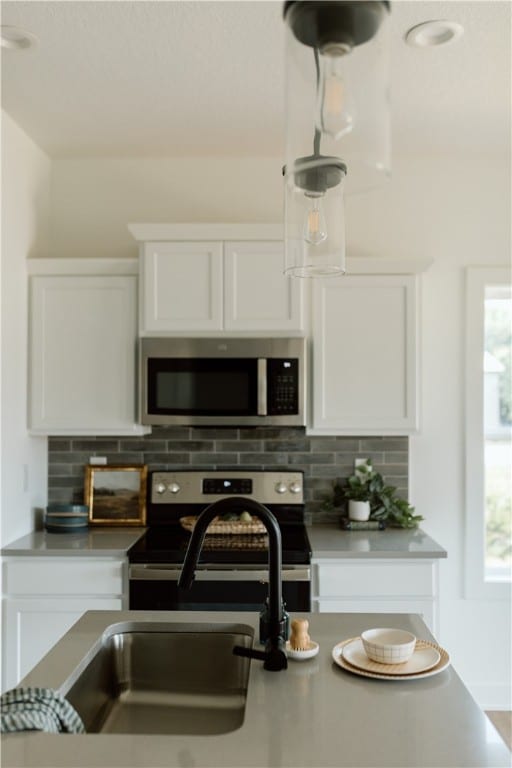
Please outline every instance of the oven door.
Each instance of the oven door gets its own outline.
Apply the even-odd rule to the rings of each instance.
[[[192,587],[188,590],[179,588],[177,583],[182,570],[174,565],[140,564],[130,566],[129,597],[131,610],[191,610],[260,611],[268,594],[268,570],[259,566],[198,566]],[[311,611],[311,575],[309,566],[282,566],[282,596],[288,611]]]

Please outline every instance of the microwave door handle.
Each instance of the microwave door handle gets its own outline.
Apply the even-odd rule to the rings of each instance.
[[[268,414],[267,407],[267,358],[258,358],[257,363],[257,372],[258,376],[257,383],[257,416],[264,416]]]

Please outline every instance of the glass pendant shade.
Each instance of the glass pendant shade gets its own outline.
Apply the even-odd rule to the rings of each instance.
[[[390,174],[391,160],[389,82],[389,42],[390,21],[389,3],[384,0],[293,0],[284,4],[286,89],[285,98],[285,163],[288,168],[296,159],[316,154],[339,158],[348,168],[345,191],[347,195],[380,187]]]
[[[286,36],[286,122],[284,178],[285,182],[285,272],[296,277],[342,275],[345,271],[345,231],[343,201],[345,182],[347,194],[368,190],[380,185],[390,172],[390,122],[388,72],[388,32],[389,2],[382,0],[291,0],[284,4]]]
[[[285,180],[285,273],[297,277],[316,277],[342,275],[345,271],[345,232],[343,202],[344,179],[346,174],[346,166],[336,158],[324,157],[320,158],[299,158],[294,164],[284,168]]]

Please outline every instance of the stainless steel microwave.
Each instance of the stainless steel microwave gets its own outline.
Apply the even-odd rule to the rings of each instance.
[[[153,425],[249,426],[268,425],[296,426],[305,424],[305,367],[306,345],[304,338],[211,338],[148,337],[140,339],[140,419],[142,424]]]

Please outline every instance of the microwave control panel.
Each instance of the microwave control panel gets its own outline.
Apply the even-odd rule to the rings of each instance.
[[[268,358],[267,363],[268,410],[269,415],[275,415],[294,414],[298,413],[299,401],[298,380],[299,382],[298,359],[290,359]]]

